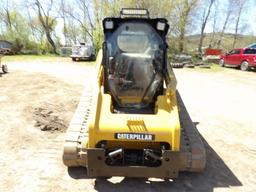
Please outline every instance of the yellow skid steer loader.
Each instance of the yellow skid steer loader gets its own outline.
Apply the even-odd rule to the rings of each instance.
[[[189,116],[176,88],[176,80],[171,67],[167,60],[167,48],[166,37],[169,27],[167,20],[163,18],[150,18],[148,10],[140,9],[122,9],[119,17],[108,17],[103,20],[104,38],[103,46],[97,57],[96,66],[97,73],[95,77],[93,89],[86,88],[81,98],[80,102],[66,134],[63,157],[64,164],[69,167],[82,166],[86,167],[88,176],[92,177],[105,176],[145,177],[170,178],[177,178],[179,171],[192,171],[199,172],[204,169],[206,161],[204,145],[199,134]]]

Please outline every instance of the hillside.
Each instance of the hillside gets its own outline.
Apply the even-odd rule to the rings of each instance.
[[[198,47],[200,36],[199,34],[195,35],[186,36],[185,38],[184,49],[184,52],[191,53],[195,53],[195,52]],[[239,34],[237,40],[235,47],[237,48],[246,46],[253,43],[256,43],[256,36],[248,35],[243,35]],[[206,33],[205,36],[204,40],[203,47],[208,47],[211,43],[212,48],[217,48],[217,43],[220,34],[218,33],[212,34],[214,33]],[[233,47],[234,34],[226,33],[223,37],[222,44],[220,48],[225,52],[226,52],[232,49]],[[178,53],[178,42],[179,42],[178,38],[174,37],[169,37],[168,42],[170,50],[170,53]]]
[[[238,35],[238,38],[235,47],[244,47],[248,45],[256,42],[256,36],[246,35]],[[186,37],[186,41],[185,46],[186,50],[190,52],[194,50],[198,47],[198,43],[199,41],[200,35],[192,35]],[[205,36],[203,47],[206,47],[210,45],[211,44],[213,48],[217,48],[217,41],[219,37],[219,35],[217,32],[216,34],[210,33],[206,33]],[[227,33],[223,35],[222,46],[219,48],[221,48],[225,51],[227,51],[233,48],[233,46],[234,34]]]

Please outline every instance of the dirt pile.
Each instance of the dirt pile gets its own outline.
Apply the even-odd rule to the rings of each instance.
[[[48,104],[47,104],[44,106],[35,108],[33,113],[33,117],[35,121],[34,127],[39,127],[42,131],[57,132],[65,132],[65,131],[67,128],[68,124],[65,120],[61,118],[59,112],[60,114],[60,107]]]

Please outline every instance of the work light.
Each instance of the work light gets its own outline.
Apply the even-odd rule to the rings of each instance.
[[[107,20],[107,22],[106,20],[104,24],[105,28],[106,29],[113,29],[114,25],[114,22],[110,20]]]
[[[162,31],[164,31],[166,26],[166,23],[162,22],[159,21],[157,24],[157,30]]]
[[[149,10],[143,9],[122,9],[121,12],[122,15],[145,15],[145,16],[149,14],[148,11]]]

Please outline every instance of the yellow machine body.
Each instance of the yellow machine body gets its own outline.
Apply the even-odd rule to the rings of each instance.
[[[159,147],[159,143],[168,143],[173,151],[179,151],[180,147],[180,125],[179,116],[175,92],[175,88],[176,80],[174,74],[172,74],[172,87],[168,87],[164,95],[159,95],[156,102],[155,113],[153,114],[121,114],[113,113],[112,108],[112,102],[111,95],[104,93],[103,81],[103,68],[101,64],[102,52],[100,52],[98,56],[96,69],[97,71],[97,83],[95,83],[95,87],[93,95],[93,108],[91,112],[91,118],[89,122],[89,141],[86,147],[93,148],[101,141],[107,141],[107,145],[110,147],[118,147],[142,149],[146,146],[154,147],[152,146]],[[155,136],[154,141],[133,140],[119,139],[114,138],[115,133],[148,133]],[[131,100],[128,96],[127,100]]]

